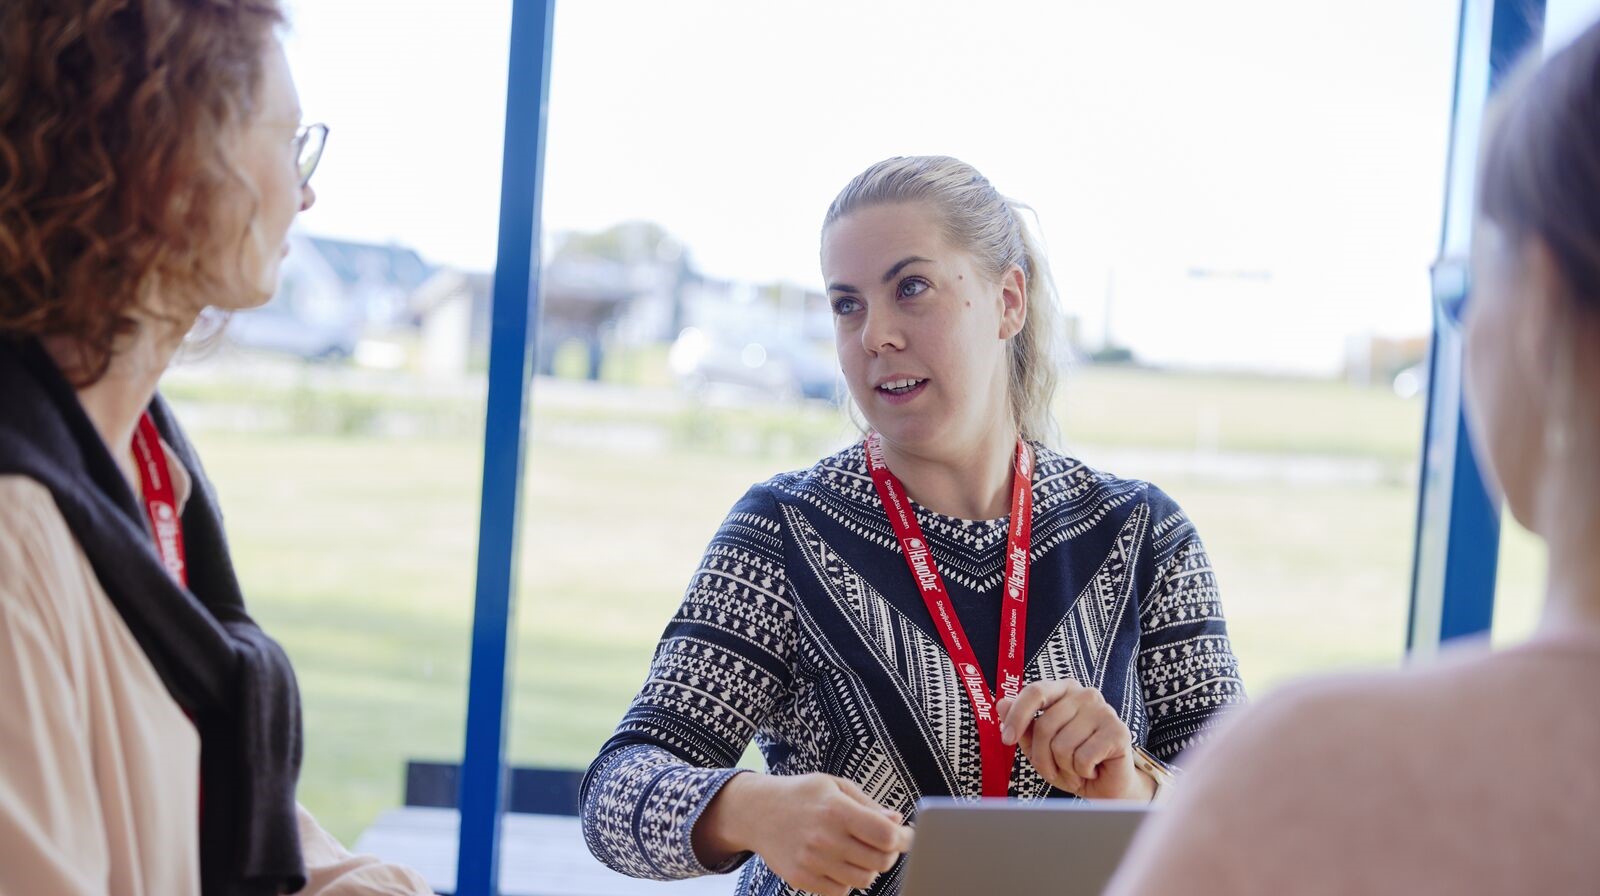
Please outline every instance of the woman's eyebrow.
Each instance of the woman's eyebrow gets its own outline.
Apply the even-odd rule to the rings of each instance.
[[[908,256],[895,264],[882,276],[882,282],[887,284],[906,267],[912,264],[920,262],[931,262],[931,260],[920,256]]]
[[[929,262],[933,260],[920,256],[909,256],[892,265],[882,277],[882,282],[887,284],[906,267],[912,264],[920,262]],[[828,286],[829,291],[853,293],[859,293],[858,289],[850,285],[841,283],[833,283]]]

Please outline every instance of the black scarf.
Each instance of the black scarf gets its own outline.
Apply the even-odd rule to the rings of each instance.
[[[36,342],[0,337],[0,474],[22,474],[46,486],[99,581],[173,698],[194,720],[201,739],[201,877],[204,896],[260,896],[300,890],[306,879],[299,843],[294,790],[302,753],[299,693],[287,656],[248,616],[230,560],[216,498],[192,448],[159,395],[149,408],[160,432],[194,482],[182,519],[189,588],[176,584],[160,562],[137,498],[60,370]]]

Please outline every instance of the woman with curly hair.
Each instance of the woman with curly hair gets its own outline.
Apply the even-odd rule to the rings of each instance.
[[[276,0],[7,0],[0,14],[0,472],[0,894],[125,894],[428,893],[414,872],[349,855],[295,803],[301,736],[299,697],[287,656],[250,620],[231,566],[216,498],[192,449],[155,386],[202,309],[253,308],[273,295],[291,221],[315,201],[309,183],[327,129],[301,126],[299,104],[276,31],[283,19]]]

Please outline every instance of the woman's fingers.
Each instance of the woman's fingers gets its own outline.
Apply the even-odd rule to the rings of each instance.
[[[1103,763],[1129,754],[1131,733],[1099,691],[1070,679],[1031,683],[1015,697],[1001,699],[995,708],[1001,720],[1001,739],[1007,745],[1017,744],[1042,778],[1059,789],[1081,795],[1101,774]]]
[[[1087,780],[1097,779],[1102,763],[1125,754],[1131,741],[1131,735],[1119,719],[1114,718],[1101,726],[1078,746],[1072,755],[1070,764],[1081,777]]]
[[[865,793],[856,782],[843,778],[835,778],[836,782],[844,793],[863,806],[891,818],[896,826],[904,820],[900,813],[881,804]]]
[[[841,858],[849,865],[869,871],[874,876],[888,870],[898,861],[900,853],[871,846],[857,839],[852,839],[841,847]]]
[[[1053,746],[1062,731],[1073,724],[1080,712],[1080,701],[1073,695],[1069,695],[1049,706],[1032,724],[1027,753],[1035,768],[1045,780],[1062,787],[1068,778],[1075,778],[1069,763],[1062,762],[1067,757],[1058,755]]]
[[[828,879],[848,889],[867,889],[871,887],[881,872],[872,869],[843,864],[836,864],[826,875]]]
[[[858,811],[852,813],[846,821],[845,830],[855,841],[882,854],[899,854],[909,848],[910,829],[903,826],[881,811],[881,807],[874,809],[860,807]]]
[[[858,869],[860,873],[842,872],[835,876],[830,875],[827,879],[833,888],[838,888],[831,891],[837,892],[842,896],[847,896],[854,889],[870,889],[878,874]]]
[[[845,818],[844,828],[848,834],[867,846],[886,853],[902,853],[909,849],[911,829],[903,825],[903,816],[898,812],[883,806],[862,791],[856,783],[847,779],[838,778],[837,783],[840,788],[855,804]]]
[[[868,889],[882,872],[889,869],[910,846],[912,835],[899,813],[884,807],[867,796],[855,782],[816,772],[782,782],[786,793],[771,806],[774,812],[787,815],[778,822],[782,832],[758,852],[774,872],[793,888],[816,894],[844,894],[853,889]]]
[[[1023,752],[1041,776],[1055,787],[1073,793],[1082,793],[1087,783],[1097,777],[1099,764],[1127,749],[1124,742],[1129,736],[1125,725],[1097,690],[1069,680],[1031,685],[1005,708],[1008,724],[1033,707],[1017,737]]]
[[[842,858],[849,864],[872,871],[874,875],[891,868],[903,853],[909,850],[912,837],[911,829],[902,824],[903,818],[900,813],[883,806],[870,798],[853,781],[838,779],[839,787],[853,802],[846,808],[842,829],[850,839],[842,848]]]
[[[1075,793],[1080,792],[1081,782],[1093,779],[1093,767],[1086,769],[1074,762],[1078,749],[1092,738],[1103,724],[1099,714],[1089,709],[1077,713],[1070,722],[1059,729],[1049,744],[1049,753],[1064,778],[1070,778],[1080,786],[1070,789]]]
[[[868,888],[880,872],[870,866],[881,863],[878,853],[841,831],[813,831],[799,846],[797,865],[801,873],[784,877],[790,884],[800,889],[816,892],[830,890],[838,886],[848,888]]]
[[[1082,688],[1073,678],[1029,683],[1015,698],[1005,698],[996,706],[1001,722],[1001,741],[1008,746],[1018,744],[1036,722],[1040,711],[1057,703],[1065,697]]]
[[[848,888],[866,889],[870,887],[879,875],[893,867],[903,850],[893,848],[901,844],[900,830],[910,831],[893,825],[880,813],[864,807],[852,806],[852,811],[858,815],[836,836],[814,853],[812,867],[815,874]]]

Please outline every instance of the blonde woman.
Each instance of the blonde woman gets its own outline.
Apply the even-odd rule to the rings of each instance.
[[[1054,301],[1043,257],[1017,209],[972,167],[949,157],[894,158],[872,166],[845,187],[824,217],[821,257],[844,378],[869,431],[862,442],[804,469],[756,485],[732,509],[659,643],[647,681],[584,780],[585,835],[595,856],[625,874],[666,879],[743,869],[738,893],[897,893],[913,804],[923,795],[1150,799],[1168,776],[1166,765],[1205,736],[1222,710],[1244,699],[1209,562],[1194,528],[1170,498],[1153,486],[1092,470],[1047,446],[1056,367],[1050,351]],[[734,766],[753,737],[766,758],[766,773],[741,773]]]
[[[295,801],[302,745],[298,691],[286,654],[250,620],[230,561],[220,511],[196,454],[155,387],[201,310],[255,307],[271,298],[292,220],[316,200],[309,185],[326,129],[305,125],[277,31],[283,20],[276,0],[17,0],[0,5],[0,590],[0,893],[63,896],[257,896],[290,892],[335,896],[429,893],[414,872],[347,854]]]
[[[1472,248],[1472,293],[1465,317],[1464,384],[1474,442],[1514,518],[1543,539],[1548,549],[1546,595],[1539,627],[1528,642],[1498,651],[1478,642],[1450,650],[1441,660],[1396,672],[1310,681],[1267,699],[1209,746],[1173,804],[1140,836],[1113,891],[1119,894],[1434,894],[1595,893],[1600,878],[1595,822],[1600,816],[1600,716],[1594,705],[1600,678],[1600,227],[1600,25],[1594,25],[1535,71],[1524,69],[1497,103],[1483,146],[1478,221]]]

